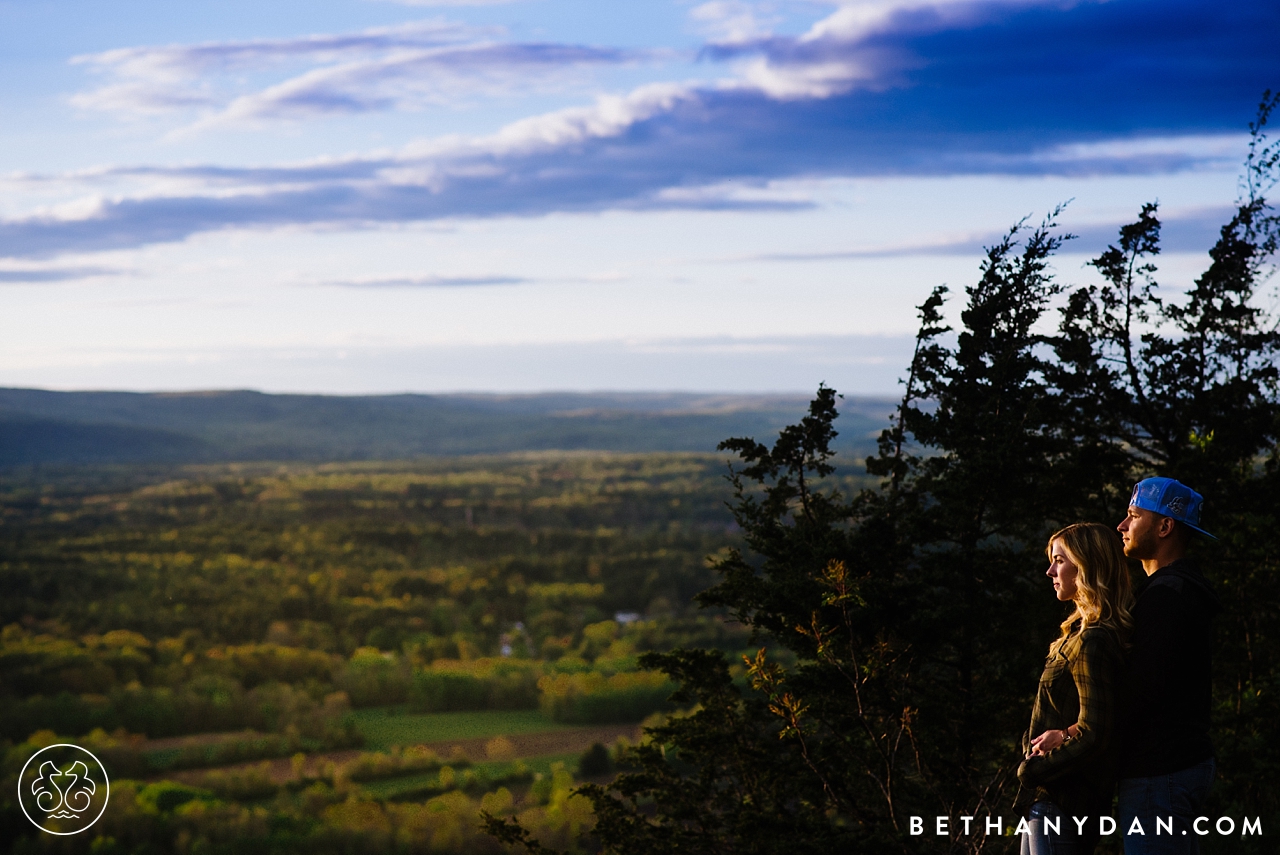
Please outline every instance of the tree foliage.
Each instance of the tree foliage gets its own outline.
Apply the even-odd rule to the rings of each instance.
[[[1067,291],[1050,270],[1051,257],[1069,237],[1055,226],[1059,209],[1034,228],[1021,222],[989,250],[953,334],[942,318],[947,289],[939,287],[920,308],[920,329],[901,407],[867,467],[882,486],[846,496],[831,485],[837,394],[822,386],[803,421],[784,430],[772,447],[741,437],[721,444],[739,456],[729,478],[746,549],[727,552],[716,564],[721,579],[698,600],[727,609],[765,645],[747,661],[746,683],[734,683],[723,655],[690,650],[650,655],[645,661],[682,685],[677,698],[695,711],[651,732],[652,742],[631,757],[638,769],[582,791],[596,807],[595,844],[611,853],[934,852],[1004,851],[1011,839],[981,834],[986,816],[1011,817],[1019,736],[1026,723],[1041,658],[1061,616],[1041,577],[1044,537],[1057,526],[1082,519],[1119,520],[1133,480],[1152,475],[1178,476],[1206,494],[1207,526],[1223,539],[1204,554],[1209,575],[1230,605],[1218,629],[1216,734],[1222,778],[1215,797],[1223,811],[1275,821],[1280,809],[1266,784],[1280,771],[1278,617],[1280,375],[1277,318],[1262,299],[1280,223],[1265,195],[1275,185],[1280,148],[1265,137],[1266,121],[1279,99],[1267,93],[1259,110],[1236,210],[1210,253],[1210,265],[1185,295],[1172,296],[1156,281],[1160,223],[1154,202],[1093,263],[1102,283]],[[490,828],[507,842],[535,844],[515,826],[493,819]],[[932,816],[952,816],[950,837],[932,835]],[[931,818],[926,835],[908,833],[912,814]],[[978,817],[967,834],[960,817]]]

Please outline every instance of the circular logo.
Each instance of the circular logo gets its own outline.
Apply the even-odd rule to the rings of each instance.
[[[105,810],[109,796],[109,782],[104,766],[90,751],[72,744],[55,744],[37,751],[25,764],[19,776],[19,802],[25,815],[38,828],[47,833],[66,836],[80,833],[94,824]]]

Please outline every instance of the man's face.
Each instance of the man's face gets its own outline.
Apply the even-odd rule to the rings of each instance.
[[[1139,560],[1154,558],[1159,549],[1159,532],[1166,517],[1131,505],[1128,509],[1126,516],[1116,528],[1122,535],[1124,555]]]

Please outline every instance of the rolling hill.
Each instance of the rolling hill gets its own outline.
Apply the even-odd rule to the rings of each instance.
[[[802,395],[714,395],[643,393],[555,393],[520,395],[485,394],[349,396],[270,394],[252,391],[218,391],[181,393],[61,392],[31,389],[0,389],[0,466],[90,463],[171,463],[266,460],[370,460],[542,450],[711,451],[722,438],[746,435],[768,442],[781,427],[803,417],[808,401]],[[862,456],[871,450],[895,403],[891,398],[849,398],[842,400],[837,445],[842,454]]]

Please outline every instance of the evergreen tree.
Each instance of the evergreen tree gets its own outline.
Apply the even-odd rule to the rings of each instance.
[[[963,332],[949,345],[939,312],[945,293],[939,289],[921,308],[922,328],[897,426],[882,436],[880,453],[867,466],[887,478],[883,489],[847,498],[824,484],[832,466],[836,394],[822,387],[802,422],[784,430],[772,448],[745,438],[722,443],[742,461],[731,473],[734,512],[749,552],[732,552],[717,565],[723,581],[699,597],[701,604],[725,608],[769,644],[747,663],[748,689],[735,685],[723,655],[700,650],[650,655],[644,664],[662,669],[683,685],[676,699],[697,710],[650,732],[654,740],[632,757],[640,770],[622,775],[611,787],[584,787],[597,812],[596,836],[609,852],[652,853],[681,851],[742,853],[936,850],[936,842],[909,835],[910,815],[986,816],[1008,805],[1016,737],[1028,712],[1026,697],[1054,621],[1037,573],[1039,540],[1054,502],[1037,491],[1052,458],[1062,453],[1045,384],[1045,339],[1033,330],[1058,288],[1046,265],[1061,241],[1051,218],[1027,234],[1020,225],[989,251],[979,283],[968,289]],[[965,835],[957,822],[952,839],[958,848],[980,848],[983,835]],[[491,824],[507,840],[521,839],[518,828]]]

